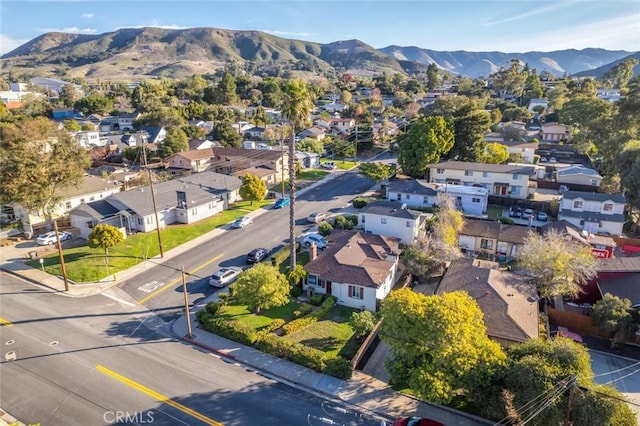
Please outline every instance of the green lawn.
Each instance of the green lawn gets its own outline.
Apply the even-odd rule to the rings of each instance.
[[[349,170],[355,167],[358,163],[353,161],[343,160],[336,160],[334,161],[338,169],[345,170]]]
[[[343,323],[335,322],[329,319],[325,319],[311,324],[304,328],[284,337],[289,340],[301,343],[307,346],[323,351],[329,356],[343,356],[347,359],[351,359],[357,349],[357,344],[352,341],[353,331],[347,323]]]
[[[311,180],[315,181],[320,180],[326,176],[329,172],[322,170],[306,170],[297,174],[296,178],[300,180]]]
[[[102,279],[109,275],[128,269],[149,258],[159,254],[157,233],[155,232],[141,233],[129,236],[125,241],[109,250],[108,271],[105,262],[104,252],[99,249],[92,249],[87,246],[65,249],[64,253],[67,275],[69,279],[75,282],[90,282]],[[242,215],[271,203],[271,201],[249,202],[242,201],[234,204],[231,208],[220,213],[215,216],[190,225],[171,225],[161,231],[161,241],[165,252],[229,222]],[[44,258],[45,271],[54,275],[62,275],[58,254],[56,253]],[[31,267],[37,268],[41,267],[39,260],[27,262]]]
[[[319,170],[309,170],[307,171],[302,171],[296,175],[296,189],[299,190],[311,183],[318,181],[324,178],[328,173],[327,171]],[[269,188],[269,190],[277,193],[281,193],[284,185],[285,192],[288,192],[288,186],[289,184],[288,179]],[[303,180],[305,184],[301,184]]]
[[[487,214],[489,219],[493,220],[497,220],[502,217],[502,212],[503,208],[501,206],[491,205],[487,207]]]
[[[257,330],[267,327],[274,320],[280,318],[287,322],[294,319],[293,312],[297,310],[302,304],[293,301],[285,305],[262,311],[259,315],[249,312],[245,305],[235,304],[226,305],[216,316],[227,319],[232,319],[240,322]]]

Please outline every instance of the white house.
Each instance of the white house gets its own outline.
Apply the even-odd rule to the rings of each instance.
[[[85,175],[77,187],[70,187],[59,193],[59,201],[52,209],[50,213],[52,218],[58,218],[66,216],[72,209],[82,204],[106,198],[121,191],[121,185],[118,183],[108,182],[97,176]],[[30,226],[44,224],[46,219],[41,212],[30,211],[20,204],[11,202],[16,218],[21,220],[26,231],[30,230]]]
[[[534,167],[518,165],[509,165],[454,161],[447,161],[441,163],[429,165],[429,179],[430,183],[451,184],[470,186],[480,186],[485,188],[489,191],[489,195],[522,199],[526,199],[532,189],[529,180],[535,173]]]
[[[140,117],[140,113],[135,112],[131,113],[122,113],[117,116],[117,121],[118,129],[122,131],[133,131],[134,127],[133,125],[134,121]]]
[[[621,93],[619,89],[609,88],[605,88],[607,89],[597,89],[597,91],[596,95],[599,99],[603,99],[609,101],[607,102],[614,103],[621,99]]]
[[[410,245],[415,242],[424,227],[424,218],[427,216],[417,211],[408,210],[406,204],[393,201],[374,201],[369,203],[359,211],[359,224],[366,232],[400,239],[402,243]]]
[[[430,183],[425,180],[415,179],[399,179],[391,181],[387,187],[387,201],[400,201],[410,207],[426,208],[435,206],[439,204],[438,195],[444,195],[452,198],[456,206],[467,215],[482,215],[486,213],[489,192],[486,188],[478,186],[470,186],[451,184]]]
[[[74,136],[80,147],[87,148],[97,146],[104,146],[106,143],[106,139],[101,139],[99,131],[79,131],[70,133]]]
[[[592,234],[598,234],[607,233],[613,235],[621,235],[625,219],[624,213],[626,202],[624,195],[591,192],[573,191],[566,191],[561,198],[558,215],[558,220],[565,220],[582,230],[585,230]]]
[[[338,304],[358,309],[364,309],[374,312],[379,308],[381,302],[387,295],[395,283],[400,252],[399,247],[399,239],[366,233],[334,230],[328,238],[329,246],[315,257],[315,247],[310,248],[312,253],[310,262],[304,266],[307,275],[303,290],[316,293],[332,295],[338,299]]]
[[[556,181],[563,184],[576,184],[588,186],[599,187],[602,181],[603,177],[594,169],[577,164],[561,167],[563,168],[558,167],[556,172],[553,175]]]

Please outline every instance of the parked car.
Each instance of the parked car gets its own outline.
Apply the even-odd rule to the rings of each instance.
[[[337,167],[335,163],[331,161],[327,161],[329,162],[323,162],[320,164],[321,168],[323,168],[331,170],[336,169]]]
[[[56,244],[57,240],[56,239],[56,235],[55,231],[51,231],[44,234],[39,235],[36,240],[37,245],[49,245]],[[73,238],[73,234],[65,231],[60,231],[58,233],[60,241],[64,241],[69,240]]]
[[[326,218],[326,214],[321,212],[313,212],[307,217],[307,221],[310,223],[319,223],[325,220]]]
[[[538,212],[536,217],[538,221],[547,221],[548,219],[548,215],[546,213],[542,212]]]
[[[309,247],[313,244],[315,244],[317,248],[321,250],[327,247],[328,243],[324,237],[318,233],[308,233],[304,238],[302,242],[304,246]]]
[[[520,207],[511,207],[509,210],[509,216],[518,218],[522,216],[522,211]]]
[[[531,209],[525,209],[522,215],[523,218],[528,219],[533,219],[535,216],[534,211]]]
[[[233,222],[232,227],[238,229],[238,228],[242,228],[247,225],[251,224],[253,221],[250,217],[246,216],[240,216]]]
[[[289,205],[290,203],[290,199],[287,197],[282,197],[284,198],[279,198],[275,203],[273,208],[275,209],[279,209]]]
[[[210,285],[216,287],[224,287],[234,282],[238,277],[243,270],[239,267],[223,267],[217,271],[210,277],[209,282]]]
[[[248,263],[257,263],[261,261],[267,257],[269,253],[269,250],[265,248],[256,248],[247,254],[246,259]]]
[[[440,422],[431,419],[419,417],[400,417],[393,421],[393,426],[444,426],[444,424]]]

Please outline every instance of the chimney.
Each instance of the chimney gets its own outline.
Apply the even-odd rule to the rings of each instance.
[[[310,259],[311,261],[316,259],[317,257],[317,247],[315,243],[312,243],[309,249],[310,257]]]

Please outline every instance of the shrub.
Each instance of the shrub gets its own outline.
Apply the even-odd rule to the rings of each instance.
[[[317,321],[317,318],[313,316],[308,316],[306,317],[298,318],[282,326],[283,334],[286,335],[291,334],[298,330],[299,330]]]
[[[325,315],[331,311],[337,302],[337,298],[334,296],[329,296],[322,304],[311,316],[315,317],[316,319],[320,319],[325,316]]]
[[[362,208],[367,205],[368,201],[364,198],[358,197],[353,200],[353,204],[352,202],[354,208]]]
[[[298,364],[308,367],[320,372],[323,372],[325,368],[325,355],[322,351],[299,343],[295,343],[289,347],[289,352],[287,359]]]
[[[281,358],[286,358],[289,352],[290,347],[294,344],[291,341],[284,339],[272,334],[268,334],[266,335],[262,335],[257,342],[256,346],[259,350]]]
[[[229,297],[231,298],[236,297],[237,291],[236,287],[235,285],[231,285],[228,287],[229,291]]]
[[[219,318],[215,318],[206,324],[206,329],[213,332],[216,334],[234,341],[240,343],[250,346],[256,342],[257,338],[257,334],[256,329],[233,320],[226,320]]]
[[[205,310],[201,310],[196,312],[196,320],[200,326],[205,326],[210,318],[212,318],[212,315],[208,313],[205,308]]]
[[[325,368],[324,373],[331,375],[338,378],[346,380],[352,378],[353,370],[350,362],[341,357],[334,357],[325,360]]]
[[[333,227],[330,223],[326,222],[322,222],[318,227],[318,233],[325,237],[331,234]]]
[[[515,223],[514,220],[508,217],[501,217],[497,220],[501,223],[504,224],[512,225]]]
[[[302,292],[300,285],[299,285],[295,284],[297,285],[292,285],[290,289],[290,295],[292,298],[296,298],[300,296]]]
[[[228,293],[220,293],[218,296],[219,299],[221,304],[223,306],[227,304],[230,298],[230,297]]]
[[[205,309],[207,313],[213,316],[217,314],[221,307],[221,303],[217,302],[211,302],[206,305]]]
[[[312,296],[311,295],[310,301],[309,303],[314,306],[318,306],[322,303],[324,295],[322,294],[317,293]]]
[[[299,318],[303,315],[301,311],[300,310],[296,310],[294,311],[293,312],[293,317],[297,319],[298,318]]]
[[[274,320],[273,320],[265,329],[271,332],[280,328],[285,324],[285,320],[281,319],[282,318],[278,318]]]
[[[310,314],[313,310],[313,306],[309,304],[305,303],[300,307],[300,311],[301,311],[303,316],[306,315]]]
[[[375,326],[376,319],[373,313],[367,310],[360,312],[356,312],[352,314],[350,319],[349,324],[353,330],[356,338],[362,338],[371,332]]]

